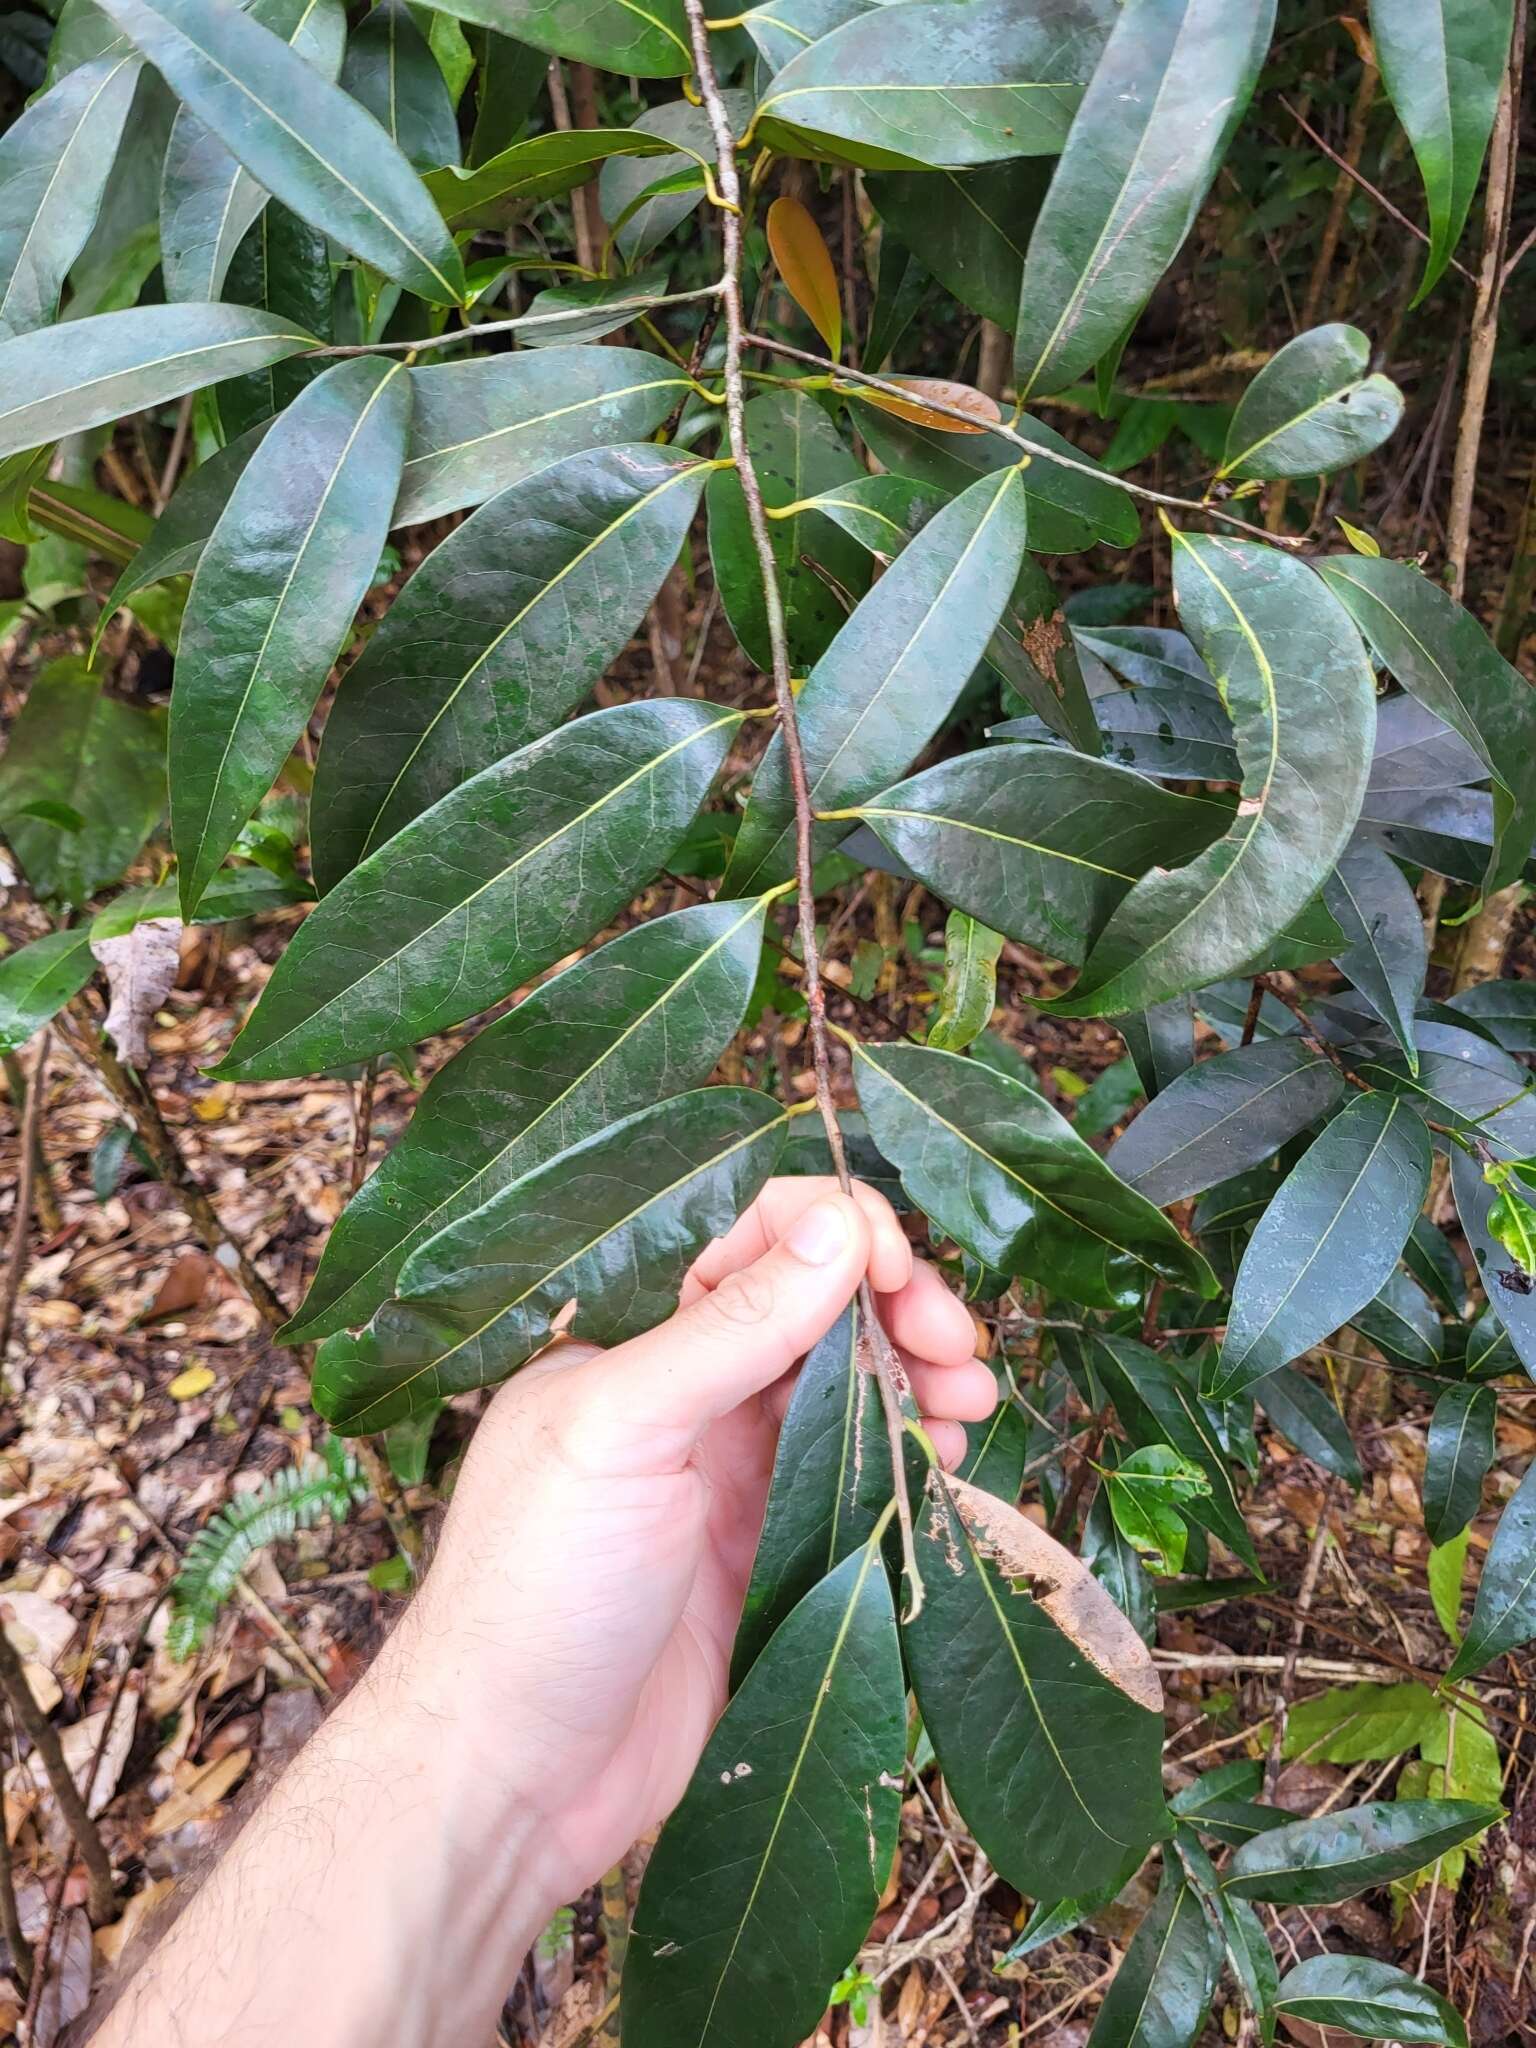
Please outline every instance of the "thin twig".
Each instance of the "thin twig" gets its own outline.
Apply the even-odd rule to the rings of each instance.
[[[46,1029],[40,1036],[19,1130],[19,1157],[10,1243],[0,1298],[0,1365],[8,1348],[23,1277],[26,1271],[29,1233],[35,1191],[47,1062],[52,1034]]]
[[[1284,96],[1280,95],[1280,104],[1313,143],[1344,172],[1381,208],[1410,234],[1427,246],[1429,242],[1429,235],[1404,213],[1326,140]],[[1471,273],[1453,256],[1450,265],[1471,282]]]
[[[303,352],[306,358],[331,358],[397,352],[416,354],[525,329],[572,322],[571,308],[548,313],[519,315],[500,321],[475,324],[436,336],[404,341],[387,341],[365,344],[331,345]],[[720,287],[717,282],[706,286],[666,295],[637,294],[633,298],[609,301],[604,310],[621,315],[627,311],[648,312],[655,308],[717,297]]]
[[[685,0],[698,86],[715,144],[724,263],[719,292],[725,315],[724,392],[728,436],[742,490],[762,582],[778,721],[794,808],[797,905],[817,1102],[839,1186],[850,1193],[851,1181],[832,1089],[830,1053],[815,915],[813,808],[795,706],[781,592],[761,491],[745,429],[742,359],[748,340],[740,283],[743,253],[741,189],[730,122],[714,68],[703,0]],[[868,1348],[886,1422],[911,1619],[921,1609],[923,1588],[916,1556],[911,1503],[907,1485],[902,1398],[907,1390],[905,1370],[879,1319],[872,1290],[866,1280],[859,1288],[860,1341]]]
[[[32,1744],[88,1872],[90,1917],[96,1926],[111,1920],[115,1909],[115,1886],[110,1859],[100,1834],[65,1759],[59,1733],[32,1694],[19,1653],[0,1628],[0,1680],[15,1719]],[[95,1768],[87,1785],[87,1794],[94,1789]]]
[[[1300,1653],[1327,1543],[1334,1482],[1330,1476],[1324,1483],[1316,1528],[1305,1565],[1294,1612],[1290,1642],[1282,1662],[1264,1772],[1264,1794],[1272,1800],[1279,1771]]]
[[[0,1815],[0,1927],[4,1933],[13,1966],[24,1993],[30,1989],[33,1964],[32,1952],[22,1930],[15,1890],[14,1870],[8,1829]]]
[[[349,1195],[355,1195],[367,1176],[373,1124],[379,1061],[375,1056],[365,1064],[364,1071],[354,1086],[353,1103],[353,1135],[349,1171]]]
[[[181,401],[167,457],[154,491],[153,511],[156,518],[162,513],[173,491],[189,439],[195,394],[189,391]]]
[[[1271,545],[1299,548],[1304,544],[1302,537],[1278,536],[1225,511],[1219,504],[1163,493],[1102,469],[1085,458],[1068,457],[1026,436],[1001,421],[979,423],[976,414],[938,399],[925,389],[916,393],[887,379],[839,365],[831,359],[753,332],[743,336],[744,345],[812,366],[832,376],[897,397],[909,408],[916,402],[928,412],[962,423],[973,435],[978,431],[1004,440],[1031,457],[1109,485],[1146,502],[1202,515]]]

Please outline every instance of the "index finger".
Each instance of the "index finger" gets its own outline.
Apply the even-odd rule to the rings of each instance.
[[[798,1217],[819,1198],[837,1192],[838,1184],[831,1176],[790,1176],[772,1178],[724,1236],[713,1241],[698,1257],[681,1287],[680,1305],[685,1308],[715,1288],[727,1275],[753,1263],[784,1235]],[[913,1272],[912,1249],[889,1202],[875,1190],[855,1180],[851,1191],[869,1226],[871,1242],[869,1280],[878,1293],[894,1293],[906,1285]]]

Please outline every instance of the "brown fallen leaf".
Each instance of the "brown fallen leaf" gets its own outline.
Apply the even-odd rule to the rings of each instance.
[[[175,1891],[175,1880],[166,1878],[154,1882],[133,1896],[120,1920],[96,1930],[94,1944],[98,1961],[106,1967],[115,1967],[136,1938],[142,1933],[158,1907]]]
[[[181,1785],[158,1808],[150,1822],[148,1832],[152,1837],[167,1834],[206,1814],[226,1797],[250,1765],[253,1753],[249,1747],[232,1751],[211,1763],[195,1768]]]
[[[90,950],[107,975],[110,998],[105,1028],[121,1059],[128,1067],[143,1068],[150,1062],[147,1029],[151,1017],[168,996],[177,976],[182,925],[178,918],[145,919],[124,935],[91,941]]]
[[[150,1305],[143,1313],[140,1321],[149,1322],[181,1314],[198,1307],[202,1302],[216,1274],[215,1263],[207,1253],[190,1249],[175,1259],[163,1278]]]
[[[1010,1577],[1026,1580],[1039,1606],[1102,1674],[1137,1703],[1160,1715],[1163,1710],[1162,1687],[1148,1648],[1125,1615],[1078,1557],[1004,1501],[961,1479],[949,1477],[946,1488],[978,1550]]]

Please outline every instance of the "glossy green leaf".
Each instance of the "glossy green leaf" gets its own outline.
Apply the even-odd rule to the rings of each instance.
[[[971,0],[958,16],[946,0],[914,0],[898,18],[879,6],[821,37],[777,73],[757,110],[753,133],[764,142],[800,154],[827,154],[871,168],[924,164],[957,167],[1058,151],[1101,49],[1111,12],[1100,0]]]
[[[633,703],[590,714],[487,768],[444,798],[348,875],[297,931],[219,1072],[241,1080],[312,1071],[396,1048],[474,1014],[592,936],[661,867],[699,808],[742,716],[681,699]]]
[[[808,1356],[801,1368],[779,1438],[765,1514],[732,1653],[732,1686],[737,1688],[796,1605],[822,1578],[867,1542],[892,1493],[890,1454],[877,1382],[861,1353],[856,1310],[850,1307]]]
[[[341,76],[342,88],[371,114],[407,160],[419,172],[459,163],[461,151],[453,99],[434,53],[404,0],[380,0],[349,35]]]
[[[1017,314],[1014,367],[1019,399],[1063,390],[1090,369],[1136,317],[1186,238],[1252,91],[1273,28],[1275,0],[1125,0],[1085,93],[1030,240]]]
[[[1423,1868],[1500,1819],[1500,1809],[1461,1800],[1424,1799],[1373,1803],[1291,1823],[1260,1836],[1237,1850],[1226,1871],[1225,1888],[1241,1897],[1300,1905],[1334,1903]]]
[[[744,13],[741,22],[770,75],[831,30],[867,11],[873,0],[768,0]]]
[[[1152,1581],[1136,1550],[1117,1525],[1106,1486],[1096,1492],[1083,1528],[1081,1555],[1093,1575],[1135,1627],[1137,1634],[1150,1645],[1155,1640],[1156,1606]]]
[[[1334,1687],[1292,1706],[1287,1719],[1282,1753],[1285,1758],[1347,1765],[1367,1761],[1382,1761],[1406,1755],[1434,1737],[1445,1711],[1429,1687],[1416,1681],[1396,1683],[1360,1683]]]
[[[814,2031],[832,1985],[852,1960],[879,1902],[897,1843],[906,1731],[904,1681],[890,1589],[876,1544],[849,1556],[796,1606],[744,1681],[715,1728],[684,1798],[666,1824],[648,1865],[634,1919],[623,1979],[624,2033],[631,2048],[780,2048]]]
[[[1199,1062],[1173,1080],[1143,1109],[1110,1150],[1108,1161],[1119,1175],[1160,1207],[1200,1192],[1270,1158],[1286,1142],[1337,1105],[1345,1091],[1336,1067],[1293,1036],[1262,1041]]]
[[[1438,1993],[1403,1970],[1385,1962],[1353,1955],[1325,1954],[1310,1957],[1289,1972],[1279,1985],[1274,2010],[1290,2019],[1312,2027],[1338,2027],[1352,2035],[1408,2043],[1448,2043],[1453,2048],[1466,2048],[1467,2028],[1459,2013]]]
[[[683,98],[644,111],[635,122],[633,132],[644,146],[634,154],[612,155],[604,161],[598,184],[600,210],[614,232],[615,243],[626,264],[633,266],[696,210],[705,197],[702,180],[687,189],[665,190],[677,177],[714,158],[715,146],[707,111]],[[721,97],[734,134],[743,132],[753,103],[748,94],[726,91]],[[657,139],[669,146],[665,156],[649,158],[649,144]]]
[[[1076,1929],[1084,1921],[1113,1903],[1137,1874],[1145,1854],[1137,1849],[1129,1855],[1121,1871],[1103,1885],[1073,1898],[1056,1901],[1042,1900],[1035,1905],[1019,1934],[1005,1953],[997,1957],[995,1966],[1000,1972],[1010,1963],[1015,1962]]]
[[[95,964],[90,948],[89,926],[54,932],[0,956],[0,1052],[12,1053],[18,1050],[74,996],[91,977]]]
[[[1228,1400],[1324,1340],[1378,1292],[1395,1266],[1427,1188],[1431,1162],[1428,1131],[1403,1102],[1382,1093],[1355,1096],[1336,1114],[1290,1174],[1255,1229],[1239,1269],[1226,1335],[1207,1392]]]
[[[1371,0],[1370,25],[1375,52],[1385,86],[1418,160],[1428,202],[1430,249],[1414,304],[1424,297],[1446,268],[1461,236],[1481,175],[1509,49],[1513,13],[1512,0],[1491,0],[1471,8],[1452,0]]]
[[[330,338],[334,292],[329,239],[276,200],[269,200],[235,252],[224,288],[228,297],[264,310]],[[221,429],[231,441],[238,440],[282,411],[326,366],[324,358],[302,354],[221,383],[215,394]]]
[[[1169,687],[1154,689],[1119,689],[1091,698],[1091,711],[1105,756],[1119,764],[1159,778],[1226,782],[1240,780],[1241,769],[1230,723],[1215,693]],[[989,728],[989,738],[996,740],[1047,740],[1052,736],[1041,720],[1020,717]]]
[[[101,680],[78,657],[64,657],[45,666],[32,682],[25,705],[13,724],[0,769],[0,829],[37,895],[78,907],[105,884],[118,881],[163,816],[166,802],[164,713],[104,694]]]
[[[225,297],[225,283],[235,252],[267,203],[267,190],[230,153],[223,142],[190,107],[180,106],[171,127],[161,179],[159,225],[161,260],[167,298],[181,302]],[[255,0],[249,17],[288,43],[328,81],[336,80],[346,39],[346,16],[336,0]],[[236,287],[226,295],[236,302],[283,310]]]
[[[315,874],[325,890],[469,777],[552,730],[577,705],[624,647],[677,556],[703,487],[706,466],[668,449],[637,444],[594,449],[555,461],[497,495],[438,545],[408,582],[344,680],[327,721],[311,802]]]
[[[867,180],[870,202],[922,264],[963,304],[1011,332],[1018,317],[1020,287],[1030,229],[1045,193],[1048,167],[1039,160],[1024,158],[963,173],[948,171],[893,172]]]
[[[1112,478],[1063,467],[1043,455],[1034,455],[1020,478],[1027,505],[1029,548],[1036,554],[1075,553],[1102,542],[1121,547],[1133,545],[1140,531],[1134,503]],[[856,389],[844,394],[855,405],[859,430],[886,470],[950,494],[959,493],[981,476],[1017,466],[1021,451],[989,434],[949,434],[906,420],[860,400]],[[1100,466],[1048,426],[1026,414],[1013,423],[1032,443],[1095,471]]]
[[[645,1106],[704,1084],[740,1023],[758,969],[766,903],[701,905],[640,925],[576,962],[491,1025],[433,1077],[407,1130],[337,1219],[303,1306],[284,1331],[284,1342],[307,1342],[364,1322],[390,1293],[405,1258],[436,1231],[461,1218],[548,1158]]]
[[[847,617],[846,602],[840,602],[831,585],[840,587],[851,601],[861,598],[870,585],[868,551],[820,513],[805,510],[769,521],[791,663],[798,673],[821,659]],[[824,409],[805,393],[771,392],[748,401],[743,417],[765,506],[775,513],[863,478],[863,472]],[[721,601],[733,632],[755,665],[769,672],[771,658],[762,579],[740,482],[734,470],[721,468],[710,480],[708,492],[710,553]]]
[[[147,307],[96,315],[69,324],[67,349],[46,329],[0,343],[0,457],[152,407],[197,388],[318,346],[315,336],[295,329],[292,323],[242,306],[198,305]]]
[[[168,577],[193,571],[235,485],[259,445],[271,422],[264,422],[200,463],[184,480],[156,520],[149,535],[117,581],[102,613],[104,621],[134,593]]]
[[[1328,1394],[1304,1373],[1288,1365],[1265,1377],[1256,1391],[1257,1401],[1278,1433],[1298,1451],[1357,1491],[1363,1484],[1363,1473],[1346,1420]]]
[[[1526,680],[1502,658],[1475,616],[1414,568],[1405,563],[1350,555],[1331,557],[1320,567],[1325,580],[1352,614],[1380,660],[1415,698],[1450,725],[1477,753],[1493,782],[1496,843],[1483,880],[1486,890],[1498,889],[1519,875],[1536,837],[1536,701]]]
[[[942,762],[852,808],[909,869],[945,899],[1015,939],[1040,947],[1057,958],[1079,963],[1127,890],[1154,863],[1192,857],[1220,831],[1226,812],[1207,800],[1176,795],[1116,764],[1054,749],[996,746]]]
[[[1039,1280],[1066,1297],[1099,1306],[1132,1306],[1155,1275],[1204,1294],[1215,1293],[1214,1276],[1161,1212],[1123,1184],[1044,1099],[977,1061],[912,1045],[853,1046],[860,1100],[878,1148],[897,1165],[909,1196],[943,1230],[992,1270]]]
[[[1480,1508],[1483,1483],[1494,1457],[1497,1404],[1492,1387],[1474,1384],[1448,1387],[1438,1399],[1428,1433],[1423,1493],[1425,1528],[1433,1545],[1444,1545],[1464,1528]]]
[[[1467,1283],[1460,1261],[1442,1229],[1424,1216],[1417,1221],[1403,1252],[1404,1262],[1417,1281],[1438,1303],[1459,1319],[1466,1307]]]
[[[172,704],[170,747],[172,834],[178,861],[182,915],[189,916],[303,729],[377,570],[406,446],[410,386],[403,364],[374,356],[339,361],[300,396],[254,453],[199,560],[183,624]]]
[[[1115,1014],[1244,971],[1267,935],[1277,935],[1306,908],[1334,867],[1354,828],[1368,773],[1375,709],[1373,673],[1351,619],[1305,564],[1256,543],[1174,534],[1174,588],[1181,616],[1222,687],[1244,766],[1242,799],[1229,832],[1186,867],[1150,873],[1122,901],[1094,949],[1072,994],[1054,1006],[1068,1014]]]
[[[1495,980],[1476,984],[1447,997],[1447,1005],[1491,1033],[1505,1050],[1516,1053],[1536,1051],[1536,981]]]
[[[62,284],[93,228],[137,85],[141,65],[136,52],[122,52],[93,59],[70,72],[15,119],[0,138],[0,340],[46,326],[56,318]]]
[[[1148,1559],[1150,1568],[1163,1575],[1182,1571],[1189,1538],[1182,1511],[1188,1502],[1208,1489],[1200,1470],[1165,1444],[1156,1444],[1133,1451],[1105,1475],[1104,1484],[1116,1524],[1135,1550]]]
[[[475,123],[465,160],[472,166],[483,165],[519,139],[547,82],[548,66],[544,53],[490,29],[477,39],[481,54],[476,89]]]
[[[799,722],[812,803],[817,811],[837,811],[872,794],[898,776],[944,722],[980,657],[1022,560],[1025,536],[1024,503],[1015,472],[981,480],[928,524],[857,607],[816,665],[798,697]],[[729,894],[753,893],[787,876],[793,869],[793,811],[781,738],[776,734],[761,762],[723,884]],[[847,824],[818,827],[817,845],[828,847],[847,834]]]
[[[523,348],[538,348],[599,340],[632,320],[641,318],[667,294],[666,268],[659,266],[646,271],[617,277],[553,285],[535,294],[528,307],[528,327],[520,334]]]
[[[1536,1379],[1536,1295],[1526,1287],[1527,1278],[1511,1255],[1489,1230],[1489,1219],[1495,1192],[1483,1178],[1481,1164],[1455,1148],[1452,1152],[1452,1183],[1459,1219],[1474,1256],[1479,1277],[1488,1295],[1488,1313],[1502,1327],[1526,1372]]]
[[[592,346],[509,354],[413,368],[412,436],[393,521],[398,524],[420,523],[483,501],[562,456],[600,445],[643,440],[660,424],[690,389],[683,371],[661,358],[634,350]]]
[[[1201,1899],[1179,1857],[1165,1851],[1164,1870],[1155,1901],[1141,1921],[1101,2005],[1088,2038],[1090,2048],[1187,2048],[1202,2031],[1220,1970],[1222,1949]]]
[[[1470,1533],[1469,1526],[1444,1545],[1431,1547],[1426,1566],[1426,1580],[1436,1617],[1454,1647],[1459,1647],[1463,1634],[1460,1620]]]
[[[689,72],[692,63],[683,0],[585,0],[577,7],[564,0],[443,0],[442,10],[462,20],[483,25],[551,55],[638,77],[677,77]]]
[[[399,283],[435,304],[457,304],[464,296],[463,262],[440,216],[407,161],[374,119],[284,42],[226,0],[103,0],[106,9],[178,95],[257,181],[298,214]]]
[[[1366,373],[1371,349],[1367,337],[1357,329],[1337,322],[1299,334],[1272,357],[1245,391],[1230,421],[1220,477],[1268,479],[1326,474],[1370,455],[1396,429],[1403,412],[1402,394],[1386,376]]]
[[[1446,1677],[1451,1680],[1465,1679],[1482,1670],[1500,1656],[1536,1638],[1536,1466],[1529,1466],[1515,1493],[1504,1508],[1482,1568],[1472,1614],[1466,1634]]]
[[[1433,1372],[1437,1370],[1443,1354],[1444,1336],[1441,1320],[1421,1287],[1405,1271],[1394,1270],[1376,1296],[1352,1318],[1353,1326],[1381,1350],[1388,1359]]]
[[[961,910],[951,910],[946,923],[944,975],[926,1040],[928,1047],[962,1053],[989,1023],[997,998],[997,965],[1004,937]]]
[[[719,1087],[654,1104],[537,1167],[415,1250],[400,1272],[398,1296],[383,1305],[362,1337],[332,1336],[317,1353],[313,1398],[318,1411],[348,1435],[374,1431],[439,1400],[504,1379],[548,1342],[555,1318],[568,1311],[570,1333],[606,1346],[640,1335],[674,1312],[680,1284],[695,1255],[754,1199],[776,1164],[787,1116],[770,1098],[746,1089]]]
[[[902,1626],[908,1665],[923,1720],[952,1795],[970,1831],[1002,1875],[1028,1897],[1053,1899],[1087,1891],[1121,1873],[1129,1857],[1168,1832],[1157,1765],[1162,1731],[1158,1684],[1144,1643],[1107,1593],[1077,1560],[1010,1508],[962,1482],[953,1481],[922,1510],[916,1549],[926,1591],[922,1609]]]
[[[946,495],[907,478],[886,474],[860,475],[814,494],[804,502],[885,561],[895,556],[947,502]]]
[[[1413,1074],[1418,1073],[1419,1057],[1415,1031],[1415,1008],[1424,985],[1428,956],[1423,917],[1413,891],[1395,862],[1380,848],[1359,840],[1348,846],[1324,889],[1324,901],[1350,942],[1335,958],[1338,966],[1394,1032]]]
[[[1187,1501],[1187,1515],[1220,1539],[1245,1565],[1258,1572],[1259,1563],[1233,1483],[1216,1416],[1172,1358],[1157,1353],[1127,1336],[1093,1336],[1086,1344],[1087,1353],[1133,1442],[1143,1445],[1167,1444],[1206,1475],[1210,1492]]]
[[[1235,1847],[1288,1822],[1286,1811],[1258,1803],[1262,1784],[1262,1766],[1245,1760],[1207,1770],[1190,1785],[1173,1795],[1169,1809],[1200,1832]]]
[[[667,152],[667,140],[635,128],[555,130],[514,144],[491,160],[465,171],[445,167],[424,180],[451,229],[505,228],[521,206],[562,194],[596,176],[598,166],[615,157],[655,158]]]
[[[958,1469],[960,1478],[1011,1504],[1018,1496],[1029,1455],[1030,1422],[1016,1400],[1011,1372],[1006,1363],[994,1376],[997,1383],[997,1404],[992,1415],[984,1421],[964,1425],[967,1449]]]

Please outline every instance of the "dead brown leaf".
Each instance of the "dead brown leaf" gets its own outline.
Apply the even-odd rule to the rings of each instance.
[[[152,1015],[168,996],[177,976],[182,925],[178,918],[145,919],[125,935],[91,941],[91,952],[107,975],[110,999],[105,1028],[124,1064],[141,1069],[149,1063],[148,1025]]]

